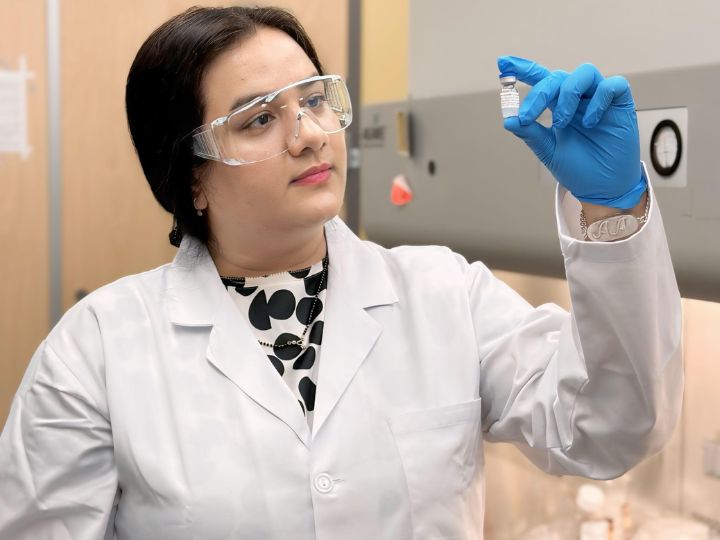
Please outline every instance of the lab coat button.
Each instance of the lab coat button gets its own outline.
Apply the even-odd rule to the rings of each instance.
[[[314,485],[318,492],[323,493],[328,493],[332,491],[334,487],[334,481],[327,473],[322,473],[315,477]]]

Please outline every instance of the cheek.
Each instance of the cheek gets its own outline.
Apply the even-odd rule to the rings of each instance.
[[[260,202],[256,199],[271,197],[275,194],[281,194],[282,180],[285,175],[285,170],[281,163],[273,163],[274,159],[264,162],[227,169],[224,175],[217,177],[215,184],[217,191],[217,196],[227,198],[227,203],[234,204],[244,200],[249,205],[256,205]]]
[[[341,174],[342,178],[345,179],[346,175],[346,165],[347,161],[345,135],[331,138],[330,143],[334,156],[335,165],[337,169]]]

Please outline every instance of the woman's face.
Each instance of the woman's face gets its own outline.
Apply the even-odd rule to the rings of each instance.
[[[301,229],[316,228],[336,215],[342,206],[346,177],[346,152],[344,131],[328,135],[309,118],[302,118],[299,132],[295,138],[295,122],[283,121],[282,127],[287,133],[288,151],[265,161],[235,167],[214,161],[202,172],[196,193],[196,207],[207,211],[210,233],[215,239],[232,238],[239,230],[249,233],[284,234]],[[203,79],[202,90],[205,102],[204,123],[226,115],[237,100],[244,96],[263,95],[292,83],[317,74],[316,68],[300,46],[283,31],[259,26],[256,33],[220,55],[209,67]],[[330,166],[327,180],[314,183],[292,182],[311,167]]]

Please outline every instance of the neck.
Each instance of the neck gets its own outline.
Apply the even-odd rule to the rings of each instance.
[[[272,233],[268,231],[262,233],[238,235],[232,238],[216,237],[209,245],[210,254],[220,275],[253,277],[309,267],[323,259],[326,253],[326,242],[324,234],[324,227],[296,230],[290,232]]]

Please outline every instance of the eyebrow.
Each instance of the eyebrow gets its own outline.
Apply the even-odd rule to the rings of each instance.
[[[276,90],[273,90],[268,92],[253,94],[240,97],[235,99],[228,111],[228,115],[233,111],[241,106],[250,102],[260,97],[265,96],[271,93]],[[312,77],[319,76],[319,72],[315,71],[310,75],[301,80],[307,79]]]

